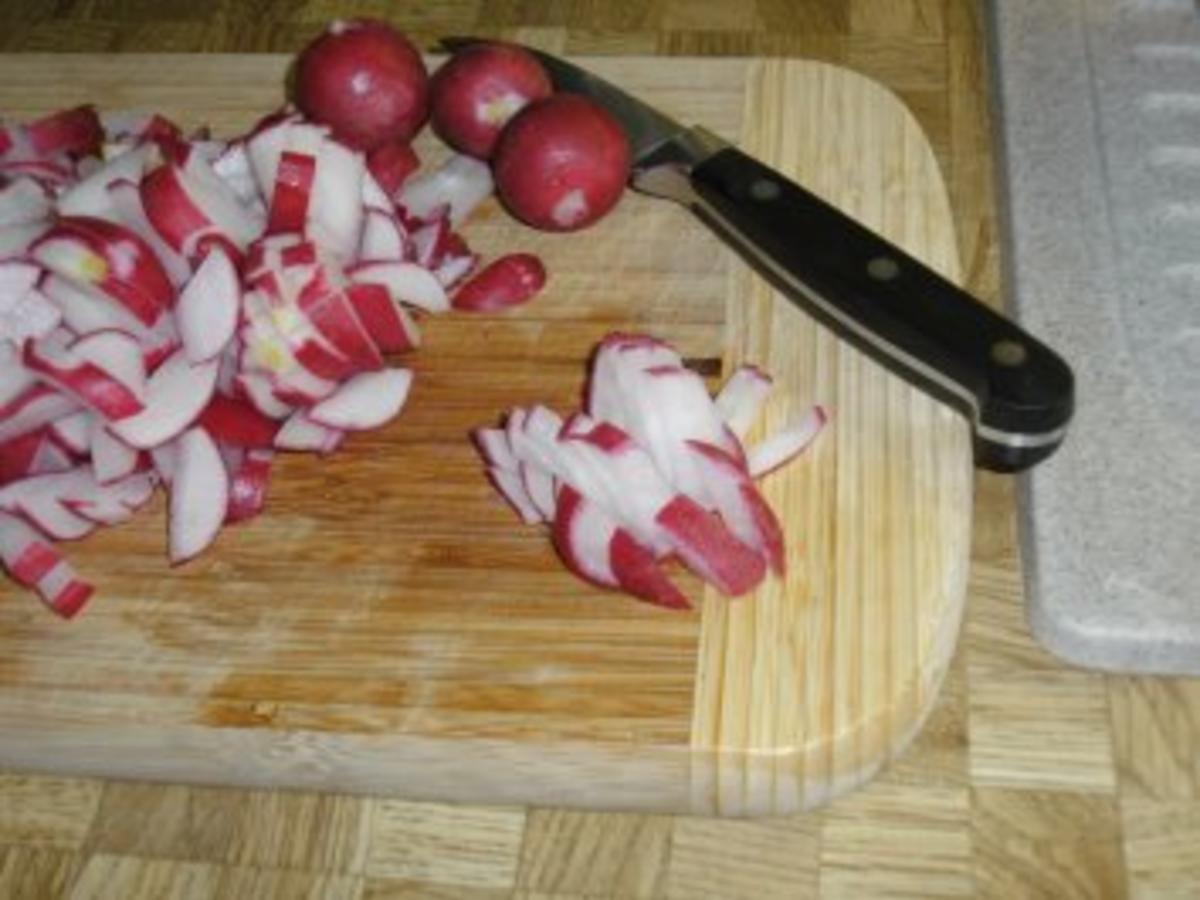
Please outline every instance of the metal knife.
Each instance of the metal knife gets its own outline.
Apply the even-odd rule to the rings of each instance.
[[[1074,379],[1070,368],[1051,348],[894,245],[771,168],[698,126],[689,128],[588,71],[549,54],[527,47],[540,61],[558,90],[585,95],[611,112],[626,130],[634,161],[631,184],[637,191],[683,203],[791,301],[914,385],[959,409],[972,424],[976,465],[1008,473],[1023,470],[1048,457],[1062,442],[1073,412]],[[452,51],[483,40],[459,37],[442,39],[443,46]]]

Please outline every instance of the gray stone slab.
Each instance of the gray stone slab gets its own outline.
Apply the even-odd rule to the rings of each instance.
[[[1007,280],[1016,317],[1063,352],[1076,370],[1079,408],[1070,434],[1060,452],[1020,480],[1021,529],[1030,627],[1049,650],[1074,663],[1108,670],[1200,674],[1200,13],[1194,0],[992,0],[991,34],[997,107]]]

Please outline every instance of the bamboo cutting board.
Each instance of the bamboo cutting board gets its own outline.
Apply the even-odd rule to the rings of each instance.
[[[161,501],[134,522],[66,549],[100,594],[77,621],[63,624],[7,583],[0,590],[0,767],[211,783],[371,792],[420,798],[671,810],[734,815],[785,813],[817,804],[867,778],[906,745],[929,709],[955,644],[964,599],[971,510],[970,446],[964,421],[879,369],[778,298],[680,208],[632,195],[602,224],[574,237],[534,234],[489,205],[464,230],[484,254],[517,247],[541,253],[552,276],[548,291],[522,310],[495,318],[454,316],[426,322],[411,405],[391,428],[354,438],[332,459],[291,457],[277,464],[266,515],[226,532],[201,560],[169,570]],[[586,587],[562,569],[542,532],[522,526],[490,490],[466,434],[513,405],[545,402],[563,411],[577,403],[589,347],[613,329],[650,331],[677,344],[695,364],[717,377],[744,359],[766,367],[779,385],[763,422],[767,431],[815,401],[831,408],[834,422],[808,456],[764,483],[788,536],[789,575],[732,604],[677,576],[699,603],[696,613],[669,613]],[[685,120],[701,122],[781,168],[953,278],[959,273],[946,193],[927,142],[901,104],[881,87],[843,69],[796,61],[597,59],[585,63]],[[232,134],[279,102],[286,58],[242,56],[11,56],[0,59],[0,111],[13,119],[87,100],[109,108],[143,107]]]

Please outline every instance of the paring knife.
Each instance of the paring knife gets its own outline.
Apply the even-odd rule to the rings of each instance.
[[[633,154],[632,188],[686,205],[793,302],[902,377],[965,413],[973,428],[976,465],[1007,472],[1023,470],[1048,457],[1064,439],[1073,410],[1073,374],[1065,362],[1045,344],[877,234],[767,166],[701,127],[687,127],[584,69],[533,48],[526,48],[541,61],[557,90],[585,95],[609,111],[623,125]],[[482,39],[444,38],[441,44],[452,51]]]

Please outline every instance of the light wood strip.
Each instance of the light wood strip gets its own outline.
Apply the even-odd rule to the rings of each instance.
[[[692,743],[703,752],[695,768],[695,797],[714,797],[720,812],[783,811],[814,804],[870,775],[907,742],[930,707],[956,641],[965,581],[971,483],[964,423],[834,339],[744,269],[735,269],[730,295],[728,368],[749,360],[774,373],[777,387],[762,428],[778,427],[814,401],[833,410],[833,424],[806,460],[766,481],[765,494],[789,527],[789,577],[762,587],[750,605],[706,599]],[[956,271],[953,234],[943,227],[946,198],[928,147],[903,109],[878,116],[883,99],[870,81],[843,82],[834,70],[811,64],[765,62],[754,71],[743,144],[951,275]],[[812,88],[795,92],[802,80],[777,73],[806,66]],[[800,111],[800,122],[783,128],[783,110]],[[771,762],[757,766],[743,748],[755,748]],[[820,131],[818,121],[838,120],[837,131]],[[801,534],[790,523],[806,524]]]

